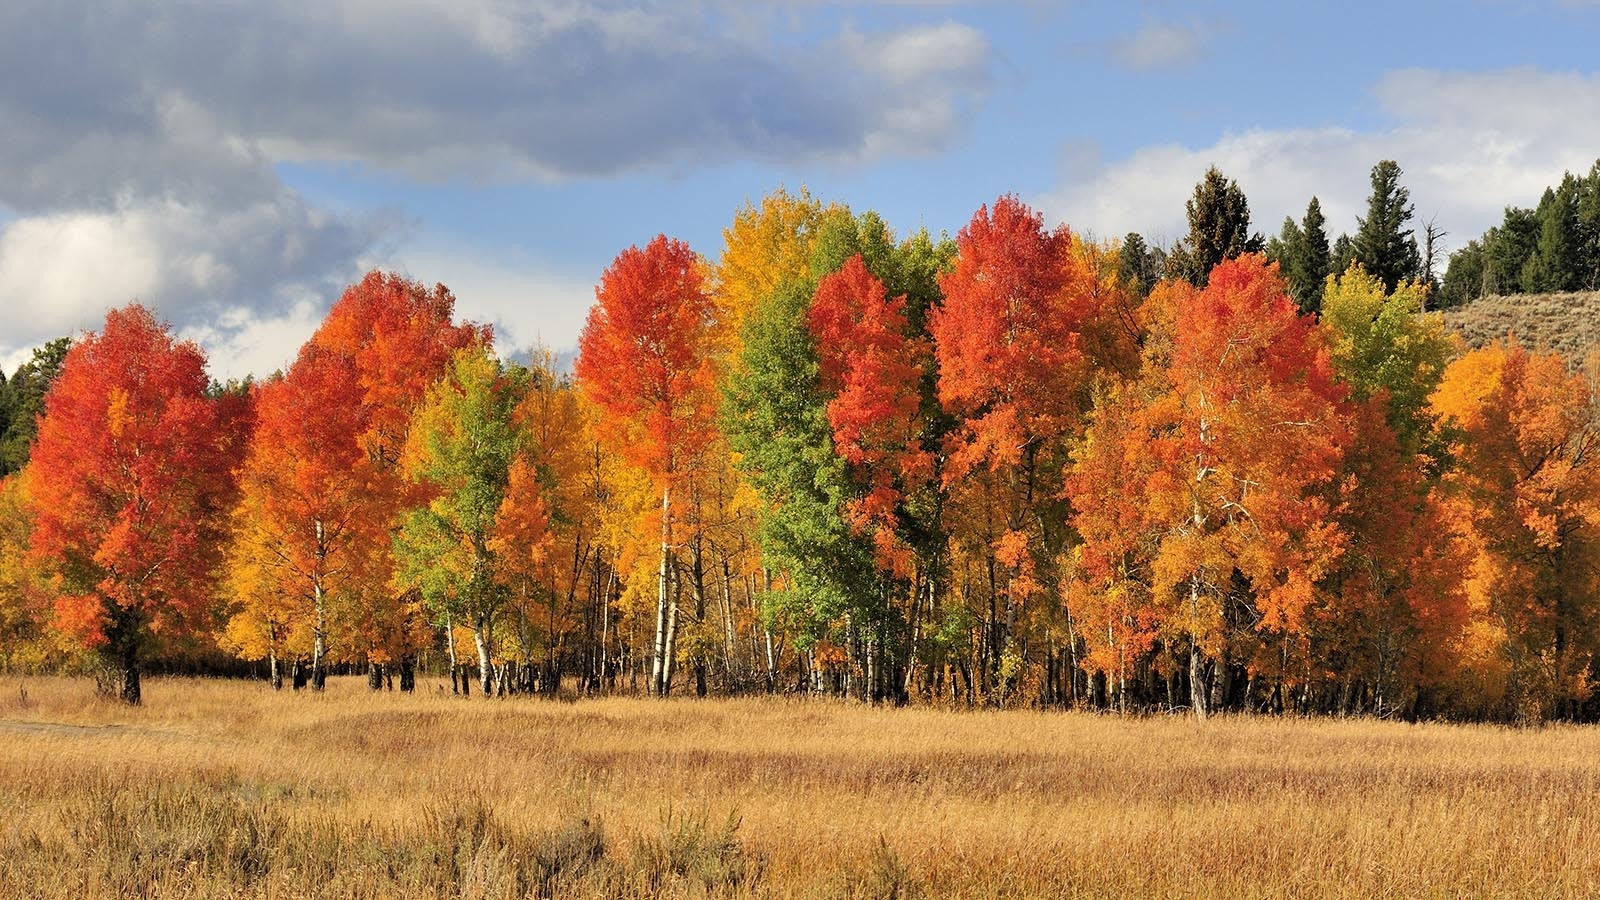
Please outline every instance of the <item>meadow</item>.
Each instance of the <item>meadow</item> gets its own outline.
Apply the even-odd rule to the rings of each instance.
[[[1529,729],[1348,719],[1123,717],[1049,711],[972,711],[779,698],[554,700],[457,698],[425,678],[416,694],[369,693],[361,679],[333,679],[325,695],[294,694],[243,681],[151,678],[142,708],[98,700],[86,680],[0,677],[0,896],[42,898],[159,897],[1201,897],[1590,897],[1600,879],[1600,730],[1569,725]]]

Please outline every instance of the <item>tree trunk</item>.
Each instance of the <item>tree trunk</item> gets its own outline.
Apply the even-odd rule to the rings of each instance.
[[[490,657],[490,652],[486,622],[480,618],[474,621],[473,629],[474,641],[477,653],[480,688],[486,697],[493,697],[493,669]]]
[[[667,674],[668,666],[668,633],[669,576],[671,561],[670,491],[663,488],[661,506],[661,535],[657,614],[651,677],[651,691],[657,696],[665,696],[670,679]]]
[[[675,587],[673,596],[669,597],[664,651],[665,655],[663,677],[660,695],[665,697],[669,694],[675,672],[677,639],[679,627],[679,605]]]
[[[126,704],[136,706],[141,704],[141,680],[137,656],[137,646],[130,642],[129,646],[123,651],[121,662],[121,684],[119,692],[119,699]]]
[[[1197,639],[1191,635],[1189,662],[1190,701],[1191,708],[1196,719],[1203,720],[1207,718],[1207,703],[1205,681],[1203,674],[1203,666],[1204,662]]]
[[[459,665],[454,637],[453,622],[451,617],[447,614],[445,618],[444,626],[446,633],[446,646],[449,663],[452,694],[458,694],[463,691],[459,683]]]
[[[269,681],[274,691],[281,691],[283,687],[283,678],[279,658],[275,650],[269,651],[269,665],[270,669]]]
[[[412,657],[403,657],[400,663],[400,691],[407,693],[415,692],[415,678],[414,661]]]
[[[383,667],[370,659],[369,658],[368,669],[368,684],[369,690],[376,692],[382,690],[383,684]]]
[[[697,627],[704,628],[706,613],[706,601],[704,585],[704,572],[702,542],[700,537],[696,534],[692,549],[692,569],[696,622]],[[694,665],[696,696],[703,698],[707,695],[707,677],[705,656],[703,652],[696,654]]]
[[[324,596],[320,580],[314,583],[314,597],[315,613],[311,683],[313,690],[320,691],[324,690],[326,682],[326,624],[324,608]]]

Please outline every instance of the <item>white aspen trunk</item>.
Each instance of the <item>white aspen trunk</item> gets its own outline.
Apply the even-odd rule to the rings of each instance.
[[[326,676],[324,659],[326,654],[326,624],[324,606],[324,595],[320,578],[314,580],[314,600],[315,612],[312,673],[312,682],[314,690],[323,690],[326,682]]]
[[[490,656],[490,648],[489,637],[487,633],[487,623],[480,617],[474,622],[473,631],[478,660],[480,688],[487,697],[493,697],[493,679],[494,673]]]
[[[668,596],[671,549],[669,490],[663,488],[662,497],[661,555],[658,586],[658,598],[651,678],[651,691],[658,696],[664,696],[666,692],[668,663]]]
[[[732,595],[731,584],[732,580],[731,569],[725,556],[722,565],[723,570],[722,589],[722,611],[724,623],[724,666],[731,679],[735,669],[736,638],[732,617]]]
[[[679,605],[677,601],[677,587],[675,583],[673,594],[668,600],[667,624],[664,651],[665,657],[661,696],[669,695],[675,671],[676,642],[679,624]]]

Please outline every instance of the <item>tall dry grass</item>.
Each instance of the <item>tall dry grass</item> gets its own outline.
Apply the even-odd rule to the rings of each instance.
[[[426,682],[417,696],[369,695],[360,680],[334,680],[326,696],[276,694],[251,683],[152,679],[140,710],[98,702],[89,683],[63,679],[0,680],[0,897],[482,897],[1087,897],[1594,896],[1600,883],[1600,731],[1572,726],[1536,730],[1329,720],[1117,718],[1082,714],[881,709],[819,701],[603,699],[576,703],[452,698]]]

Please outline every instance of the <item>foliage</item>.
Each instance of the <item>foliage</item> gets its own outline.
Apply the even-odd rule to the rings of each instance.
[[[176,638],[205,627],[222,535],[222,516],[236,494],[231,476],[248,429],[249,406],[233,396],[209,397],[202,352],[192,343],[179,343],[144,307],[132,305],[109,312],[102,332],[87,335],[72,346],[47,397],[27,476],[34,523],[32,549],[55,581],[57,625],[119,670],[123,700],[138,703],[140,657],[157,639]]]

